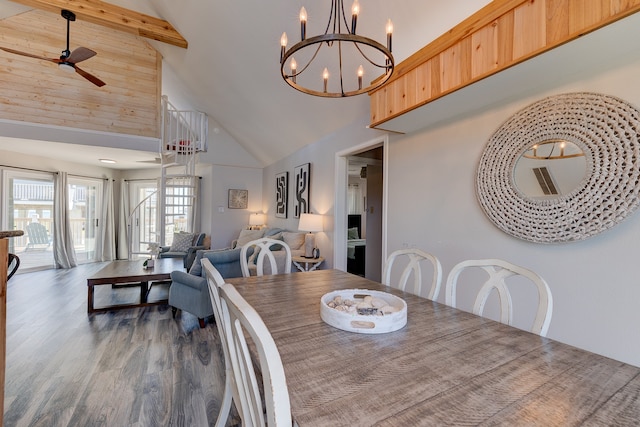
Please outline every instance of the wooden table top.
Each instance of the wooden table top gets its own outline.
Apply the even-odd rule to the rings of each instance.
[[[16,237],[24,235],[24,231],[22,230],[10,230],[6,231],[0,231],[0,238],[5,238]]]
[[[107,284],[123,282],[146,281],[163,280],[168,279],[171,272],[177,270],[184,271],[183,258],[161,258],[154,260],[154,267],[147,269],[143,268],[144,260],[120,260],[111,262],[104,267],[87,280],[87,285]]]
[[[461,424],[472,425],[483,423],[506,425],[636,425],[640,419],[640,368],[585,351],[425,299],[337,270],[320,271],[270,276],[228,279],[258,312],[271,332],[282,358],[289,390],[293,418],[301,426],[404,426]],[[370,335],[342,331],[323,322],[320,317],[320,298],[328,291],[353,288],[385,291],[399,296],[407,302],[408,324],[396,332]]]

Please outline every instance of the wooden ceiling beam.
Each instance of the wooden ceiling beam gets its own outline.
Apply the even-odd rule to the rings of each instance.
[[[11,0],[11,1],[35,8],[60,14],[61,10],[66,9],[74,13],[78,19],[154,40],[184,48],[188,47],[187,41],[167,21],[98,0]]]

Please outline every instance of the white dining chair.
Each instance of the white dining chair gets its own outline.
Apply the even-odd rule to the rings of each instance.
[[[251,426],[265,426],[274,427],[283,426],[292,427],[292,421],[289,394],[281,358],[272,336],[262,319],[254,309],[237,291],[233,285],[227,283],[219,287],[224,319],[223,324],[230,342],[229,349],[229,355],[239,395],[235,405],[242,419],[242,425]],[[252,359],[246,339],[248,336],[252,341],[258,356],[262,383],[262,387],[259,387]],[[261,393],[261,388],[264,394],[264,407]],[[265,419],[264,409],[266,409],[266,424]]]
[[[442,267],[438,258],[431,254],[416,248],[410,249],[403,249],[392,252],[387,259],[385,263],[382,283],[389,286],[405,291],[411,274],[413,273],[413,288],[412,293],[422,297],[422,277],[421,262],[426,261],[430,261],[433,268],[433,274],[430,288],[427,297],[432,300],[436,300],[439,294],[442,278]],[[399,281],[393,283],[391,278],[394,264],[402,258],[407,258],[408,262],[401,275]]]
[[[244,277],[250,277],[249,259],[247,257],[247,252],[250,247],[254,247],[254,255],[257,251],[257,256],[253,257],[255,263],[257,276],[262,276],[264,272],[265,257],[269,262],[270,270],[271,274],[286,273],[291,273],[292,256],[290,246],[283,241],[267,238],[261,238],[247,243],[242,247],[240,257],[242,273]],[[285,258],[283,267],[283,271],[279,272],[278,269],[276,257],[271,249],[275,245],[282,247],[285,253]]]
[[[513,323],[513,305],[511,296],[505,280],[512,276],[521,276],[527,278],[537,287],[538,297],[538,305],[532,327],[530,331],[542,336],[546,336],[551,321],[553,306],[552,294],[546,281],[535,272],[500,259],[483,259],[479,260],[467,260],[459,263],[453,267],[448,276],[446,286],[446,304],[452,307],[457,307],[456,300],[457,283],[460,273],[466,269],[479,268],[485,271],[489,276],[482,285],[476,297],[473,308],[473,314],[482,315],[489,296],[494,288],[497,292],[500,303],[500,322],[510,325]]]
[[[223,351],[225,367],[225,384],[221,406],[215,426],[222,427],[226,425],[231,409],[232,400],[238,401],[238,395],[229,355],[228,340],[225,329],[223,325],[225,320],[223,316],[221,302],[219,292],[219,287],[225,283],[219,272],[211,263],[208,258],[202,258],[201,263],[206,277],[215,320],[217,326],[219,337]]]

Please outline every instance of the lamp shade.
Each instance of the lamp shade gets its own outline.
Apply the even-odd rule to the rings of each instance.
[[[315,232],[323,231],[323,219],[322,215],[314,214],[302,213],[300,217],[298,230],[302,231]]]
[[[254,226],[260,226],[264,224],[265,222],[265,218],[264,214],[259,213],[255,213],[250,215],[249,221],[249,225]]]

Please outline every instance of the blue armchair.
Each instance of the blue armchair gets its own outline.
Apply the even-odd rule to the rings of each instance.
[[[196,256],[196,251],[208,248],[204,244],[206,233],[200,233],[198,234],[194,234],[189,244],[185,247],[162,246],[160,248],[159,258],[183,258],[184,268],[188,270],[192,265]],[[178,233],[178,235],[183,234],[191,234],[189,233]],[[177,235],[174,235],[174,239],[177,239]]]
[[[200,261],[203,257],[208,259],[224,278],[243,277],[240,262],[240,254],[241,248],[223,250],[198,250],[193,263],[188,273],[180,271],[172,271],[171,276],[172,283],[169,289],[169,296],[168,303],[172,308],[172,313],[174,317],[178,309],[189,312],[197,317],[201,328],[205,326],[204,318],[214,315],[206,279]],[[249,249],[247,256],[252,254],[253,248]]]

